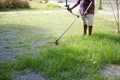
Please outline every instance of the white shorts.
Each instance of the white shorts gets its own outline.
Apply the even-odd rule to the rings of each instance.
[[[93,14],[89,14],[85,16],[82,16],[83,24],[89,26],[93,26],[94,20],[94,15]]]

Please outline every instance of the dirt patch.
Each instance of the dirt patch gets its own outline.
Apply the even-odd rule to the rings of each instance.
[[[38,40],[31,41],[27,42],[27,40],[29,40],[28,38],[32,39],[30,38],[33,34],[33,36],[37,36],[39,35],[34,32],[35,31],[37,30],[35,30],[32,32],[30,34],[30,32],[26,34],[25,36],[25,34],[22,30],[18,29],[15,29],[10,27],[6,27],[5,29],[4,27],[2,31],[1,29],[0,36],[0,62],[5,61],[3,60],[7,60],[12,61],[16,59],[16,56],[21,55],[28,52],[30,49],[31,51],[30,50],[30,54],[33,54],[30,56],[34,56],[41,50],[38,48],[36,48],[42,45],[44,45],[52,39],[50,38],[46,38]],[[47,80],[44,76],[39,73],[41,72],[37,73],[36,73],[32,71],[25,71],[25,74],[22,74],[22,75],[18,73],[22,73],[20,71],[16,72],[19,74],[14,73],[12,74],[15,75],[14,80]],[[34,29],[32,29],[30,28],[30,31]],[[34,50],[31,50],[32,48]],[[26,40],[25,42],[23,41]],[[46,33],[48,33],[47,31]]]
[[[45,78],[41,76],[41,74],[33,72],[30,73],[18,76],[16,80],[47,80]]]
[[[107,65],[103,67],[101,73],[106,77],[107,77],[108,80],[120,80],[120,65]]]

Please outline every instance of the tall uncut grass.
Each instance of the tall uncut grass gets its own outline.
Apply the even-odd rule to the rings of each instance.
[[[88,80],[107,80],[107,77],[103,76],[100,72],[103,66],[107,64],[120,64],[120,35],[104,33],[99,32],[101,33],[94,33],[92,37],[85,39],[87,38],[80,37],[76,37],[74,36],[68,37],[63,41],[61,42],[64,43],[60,45],[55,47],[50,47],[45,50],[40,52],[37,56],[33,58],[29,56],[22,56],[18,59],[21,61],[19,65],[19,63],[14,67],[17,67],[17,70],[22,69],[29,68],[35,71],[42,71],[44,74],[45,75],[53,80],[81,80],[79,79]]]
[[[0,7],[1,9],[8,8],[29,8],[30,7],[29,4],[28,0],[0,0]]]

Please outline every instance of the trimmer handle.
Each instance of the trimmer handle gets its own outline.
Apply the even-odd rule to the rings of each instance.
[[[69,5],[65,5],[65,6],[69,12],[72,13],[72,11],[68,10],[69,9]]]
[[[70,9],[69,11],[69,5],[65,5],[65,6],[70,13],[79,18],[79,15],[74,14]]]
[[[69,5],[65,5],[65,7],[69,8]]]

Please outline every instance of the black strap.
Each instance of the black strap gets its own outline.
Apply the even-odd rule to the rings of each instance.
[[[66,0],[66,4],[65,7],[69,8],[68,1],[69,0]]]
[[[67,5],[67,0],[66,1],[66,7]]]

